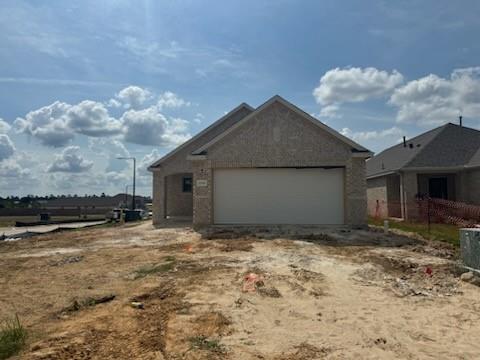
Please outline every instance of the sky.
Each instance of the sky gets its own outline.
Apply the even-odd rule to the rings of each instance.
[[[457,2],[446,0],[405,1],[355,0],[267,0],[192,1],[176,0],[86,0],[79,2],[59,0],[40,1],[0,0],[0,196],[35,194],[113,194],[124,192],[132,177],[132,163],[117,157],[137,158],[138,193],[151,195],[151,175],[146,169],[148,165],[219,118],[244,101],[256,108],[275,94],[280,95],[336,130],[376,152],[398,143],[403,136],[411,137],[448,122],[457,123],[460,114],[466,127],[480,128],[480,2],[473,0]]]

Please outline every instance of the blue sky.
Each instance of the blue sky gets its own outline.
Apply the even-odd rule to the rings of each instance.
[[[403,135],[412,136],[449,121],[454,123],[461,113],[467,126],[480,128],[480,19],[480,3],[476,1],[288,1],[152,1],[44,1],[0,0],[0,195],[25,194],[121,192],[130,181],[130,169],[127,163],[115,159],[118,155],[138,157],[140,193],[150,194],[151,180],[145,166],[244,101],[256,107],[275,94],[279,94],[334,128],[376,152],[396,143]]]

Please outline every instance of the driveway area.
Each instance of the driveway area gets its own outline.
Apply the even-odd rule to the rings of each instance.
[[[396,235],[364,230],[331,230],[326,233],[315,232],[287,236],[259,230],[257,236],[218,232],[209,233],[206,238],[184,226],[156,229],[149,223],[114,227],[92,228],[48,234],[13,242],[0,242],[0,321],[16,314],[29,331],[28,346],[19,358],[33,359],[377,359],[475,359],[480,353],[480,287],[460,281],[455,250],[440,243],[426,243]]]

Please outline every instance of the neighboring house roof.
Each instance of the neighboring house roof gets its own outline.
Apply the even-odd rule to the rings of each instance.
[[[389,174],[403,169],[432,168],[452,168],[459,167],[480,166],[480,131],[450,123],[431,130],[411,139],[406,142],[406,146],[402,143],[398,144],[383,151],[367,161],[367,177],[376,177]]]
[[[197,140],[201,143],[205,143],[214,138],[216,134],[214,133],[217,128],[225,124],[230,120],[234,120],[232,125],[239,121],[246,116],[254,111],[254,108],[246,103],[242,103],[206,128],[193,137],[170,152],[149,166],[148,169],[150,170],[158,166]]]
[[[371,155],[371,152],[367,149],[329,127],[278,95],[275,95],[248,115],[211,140],[192,152],[192,155],[204,155],[208,149],[227,135],[236,129],[252,119],[261,112],[272,105],[273,103],[278,102],[286,106],[290,110],[296,113],[341,141],[351,147],[352,151],[365,153]]]

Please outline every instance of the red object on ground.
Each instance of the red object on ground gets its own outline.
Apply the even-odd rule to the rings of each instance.
[[[433,272],[432,268],[430,267],[426,267],[425,272],[427,275],[432,276]]]
[[[250,273],[244,276],[244,282],[242,290],[244,292],[255,292],[256,290],[256,284],[261,281],[263,281],[263,277],[254,273]]]

